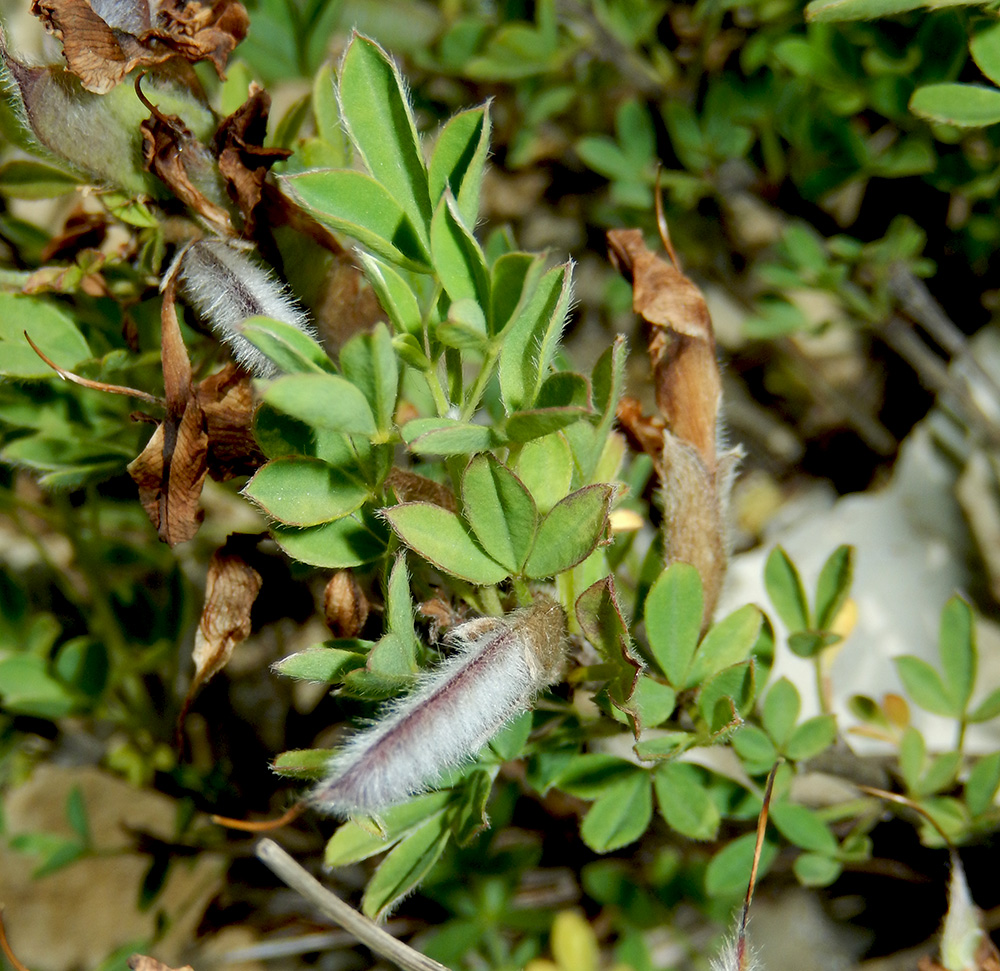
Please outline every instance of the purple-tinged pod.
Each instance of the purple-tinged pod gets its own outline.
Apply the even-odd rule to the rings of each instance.
[[[456,627],[445,638],[455,652],[427,674],[410,694],[386,706],[372,726],[355,734],[331,760],[326,778],[312,791],[308,801],[320,811],[342,817],[364,814],[378,816],[382,811],[432,787],[444,772],[470,759],[513,718],[530,708],[539,692],[561,679],[565,656],[566,632],[565,614],[559,604],[547,599],[499,618],[481,617]]]

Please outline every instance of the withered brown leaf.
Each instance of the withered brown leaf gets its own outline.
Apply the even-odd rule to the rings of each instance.
[[[160,423],[142,452],[126,467],[139,489],[140,501],[162,540],[171,546],[191,539],[197,532],[201,519],[199,500],[208,470],[207,458],[208,440],[204,414],[195,400],[191,399],[178,420],[169,415]]]
[[[189,697],[227,664],[235,648],[249,636],[251,628],[251,609],[262,586],[262,577],[237,551],[243,543],[241,537],[230,537],[226,544],[214,553],[209,564],[206,582],[205,602],[192,654],[195,665],[195,672],[189,692]]]
[[[265,460],[251,433],[254,406],[251,380],[231,364],[193,386],[189,359],[177,323],[174,284],[172,280],[165,289],[162,313],[162,354],[166,399],[166,415],[140,455],[127,468],[139,488],[140,500],[162,540],[172,546],[194,537],[201,522],[199,502],[206,474],[219,481],[254,471]]]
[[[106,94],[135,68],[155,66],[178,56],[189,62],[210,59],[221,77],[229,55],[246,34],[249,22],[245,8],[236,0],[219,0],[206,6],[198,0],[169,0],[159,5],[154,18],[147,0],[134,3],[101,4],[102,17],[87,0],[32,0],[31,10],[48,30],[62,41],[68,69],[86,89],[98,94]]]
[[[316,304],[315,323],[322,341],[331,353],[339,349],[355,334],[370,331],[377,321],[387,319],[371,286],[366,281],[353,256],[342,255],[332,259],[323,279]]]
[[[197,531],[200,522],[198,505],[207,470],[208,437],[204,412],[192,391],[190,362],[179,328],[175,305],[175,287],[172,279],[165,288],[161,313],[162,338],[161,355],[164,376],[166,415],[143,451],[127,468],[139,488],[140,500],[161,539],[172,546],[192,538]]]
[[[648,341],[659,417],[645,417],[637,401],[626,397],[619,404],[618,416],[625,429],[654,460],[663,490],[665,562],[684,562],[693,565],[700,574],[704,590],[703,624],[709,623],[722,586],[728,559],[728,494],[738,453],[719,454],[719,415],[721,380],[715,353],[714,334],[707,306],[700,289],[674,265],[648,249],[639,229],[612,230],[607,234],[612,260],[633,285],[633,309],[642,316],[649,328]]]
[[[324,610],[326,622],[336,638],[352,638],[358,636],[366,623],[369,612],[368,600],[350,569],[343,569],[333,574],[324,589]]]
[[[187,60],[193,62],[205,59],[211,60],[218,75],[222,78],[230,53],[245,37],[249,28],[249,17],[245,8],[238,0],[214,0],[206,4],[196,0],[166,0],[160,6],[158,14],[161,26],[146,33],[141,40],[155,38],[170,46]]]
[[[219,170],[226,182],[228,192],[243,217],[245,235],[254,238],[258,207],[261,201],[264,182],[271,165],[293,154],[287,148],[263,147],[271,101],[269,94],[254,81],[250,86],[248,100],[220,124],[214,137],[213,148],[218,161]]]
[[[254,402],[251,378],[231,363],[204,379],[195,386],[195,394],[198,404],[204,413],[208,438],[208,472],[215,481],[224,481],[235,476],[252,474],[266,460],[252,433]]]
[[[105,212],[88,212],[81,207],[76,207],[67,217],[60,232],[53,236],[41,251],[40,258],[43,264],[54,260],[70,260],[83,250],[98,249],[106,237],[110,216]]]
[[[391,488],[400,502],[424,501],[432,503],[452,512],[457,512],[458,508],[456,497],[447,487],[433,480],[406,470],[394,467],[386,478],[386,485]]]
[[[141,76],[135,80],[136,94],[150,113],[150,118],[140,123],[144,168],[158,176],[179,199],[217,228],[224,235],[233,235],[234,231],[229,214],[225,209],[208,199],[195,183],[213,179],[214,161],[205,148],[193,135],[177,115],[164,115],[141,91]]]
[[[653,367],[656,398],[660,412],[671,432],[698,451],[708,469],[715,467],[718,410],[721,394],[721,382],[715,354],[714,334],[706,303],[700,289],[676,267],[648,249],[639,230],[610,230],[608,237],[609,246],[621,269],[631,278],[633,286],[633,308],[650,326],[649,351]]]
[[[39,18],[45,28],[62,42],[68,70],[79,78],[84,88],[98,94],[104,94],[110,91],[131,71],[138,66],[152,66],[176,56],[170,49],[149,50],[133,33],[109,25],[91,6],[87,0],[32,0],[31,13]]]

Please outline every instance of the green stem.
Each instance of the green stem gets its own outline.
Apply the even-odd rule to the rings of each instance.
[[[528,606],[533,602],[533,598],[531,590],[526,580],[521,577],[515,577],[511,580],[516,602],[518,606]]]
[[[480,599],[485,613],[491,616],[500,616],[504,613],[498,592],[495,586],[487,586],[480,588],[479,593]]]
[[[432,367],[422,372],[428,385],[431,394],[434,400],[439,417],[443,417],[447,414],[451,407],[440,381],[437,373],[436,368]]]
[[[490,380],[500,351],[499,347],[491,346],[485,354],[479,371],[463,407],[460,417],[462,421],[469,421],[475,413]]]
[[[830,709],[824,685],[824,680],[821,661],[822,651],[814,655],[813,660],[816,683],[816,690],[819,707],[821,714],[830,714]]]

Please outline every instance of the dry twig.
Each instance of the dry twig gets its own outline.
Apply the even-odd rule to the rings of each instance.
[[[429,958],[393,937],[371,920],[359,913],[322,885],[271,839],[262,839],[257,845],[255,852],[259,859],[287,885],[302,895],[319,910],[353,935],[370,950],[408,971],[449,971],[445,966]]]

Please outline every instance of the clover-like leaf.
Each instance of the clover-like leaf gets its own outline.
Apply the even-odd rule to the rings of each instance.
[[[395,65],[383,49],[371,39],[355,33],[341,64],[339,82],[341,112],[351,138],[370,173],[401,207],[422,240],[427,240],[431,214],[427,174],[413,116],[402,79]]]
[[[458,515],[426,501],[400,504],[385,510],[382,514],[403,541],[423,557],[445,572],[479,585],[495,584],[506,578],[511,572],[487,554],[476,542]]]
[[[709,840],[715,838],[721,819],[719,811],[707,790],[703,771],[695,766],[679,762],[669,762],[658,767],[654,774],[654,785],[661,814],[672,828],[683,835],[695,840]]]
[[[321,346],[299,328],[287,322],[264,317],[251,317],[240,324],[240,335],[265,354],[282,373],[333,373],[333,363]]]
[[[580,828],[581,839],[595,852],[604,853],[624,847],[637,840],[646,831],[652,816],[652,791],[650,775],[644,770],[633,768],[631,772],[605,788],[588,811]]]
[[[700,578],[695,568],[687,564],[676,563],[664,570],[657,579],[646,598],[644,613],[647,635],[652,653],[671,685],[679,689],[687,686],[687,673],[698,644],[703,612],[703,598]]]
[[[409,893],[420,883],[440,857],[450,837],[451,830],[446,815],[434,815],[402,840],[388,855],[378,868],[368,884],[362,900],[362,912],[372,919],[380,919],[403,897]]]
[[[456,113],[445,125],[436,140],[428,171],[430,198],[435,205],[447,189],[456,198],[459,215],[466,226],[473,227],[478,216],[480,188],[489,147],[491,124],[488,105]]]
[[[277,543],[293,558],[312,565],[331,568],[341,568],[354,567],[375,560],[385,552],[386,539],[375,526],[356,513],[334,521],[303,529],[285,526],[273,527],[272,534]]]
[[[91,357],[91,351],[85,339],[70,317],[54,304],[42,298],[0,292],[0,375],[12,378],[54,378],[56,374],[29,345],[24,336],[26,332],[43,353],[61,367],[70,369],[83,360]]]
[[[362,391],[343,377],[331,374],[298,374],[277,378],[264,391],[264,401],[272,407],[313,427],[354,434],[372,435],[377,431],[371,407]]]
[[[537,532],[534,547],[524,566],[524,574],[534,579],[550,577],[569,569],[581,562],[599,545],[606,535],[608,514],[612,497],[611,486],[600,484],[585,487],[571,494],[556,504],[542,520]]]
[[[274,460],[261,467],[243,490],[243,494],[250,498],[270,516],[286,525],[301,526],[312,526],[342,518],[357,510],[368,497],[368,488],[344,471],[319,460],[302,457],[288,457]]]
[[[790,632],[808,631],[811,627],[809,608],[804,588],[797,569],[782,547],[774,547],[765,564],[764,580],[768,595],[777,613]]]
[[[462,497],[466,518],[484,550],[512,573],[519,572],[533,546],[538,522],[538,514],[533,500],[524,485],[516,476],[489,453],[474,456],[462,478]]]

